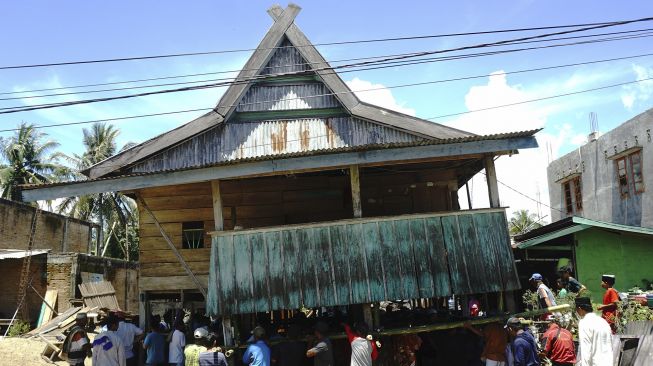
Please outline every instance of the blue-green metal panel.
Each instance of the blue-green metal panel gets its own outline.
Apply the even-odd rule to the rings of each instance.
[[[448,215],[427,215],[405,216],[395,219],[363,219],[327,225],[322,224],[264,230],[223,233],[213,239],[212,257],[207,309],[212,314],[247,313],[283,309],[296,309],[303,305],[309,307],[352,304],[397,299],[404,299],[490,292],[515,289],[519,287],[509,242],[505,213],[494,210],[489,212],[478,211]]]
[[[265,234],[261,233],[257,233],[250,237],[250,241],[252,248],[252,257],[251,266],[252,270],[251,274],[252,278],[254,306],[256,312],[264,312],[269,311],[271,305],[269,301],[270,295],[268,288],[268,282],[269,280],[267,250],[265,240]]]
[[[252,242],[251,240],[252,234],[234,236],[234,240],[235,278],[235,287],[236,285],[235,297],[238,303],[237,311],[244,313],[251,313],[255,312],[253,288],[253,283],[251,261]]]
[[[348,248],[350,241],[347,235],[346,226],[342,225],[330,226],[329,231],[332,249],[332,253],[334,272],[334,280],[336,284],[336,300],[338,304],[344,304],[353,303],[351,299],[351,279],[349,265],[349,253]]]
[[[513,253],[510,242],[510,237],[505,212],[488,213],[494,224],[491,226],[498,234],[495,244],[498,255],[499,265],[500,271],[502,274],[503,290],[516,290],[521,288],[515,265]]]
[[[426,239],[429,256],[431,263],[434,287],[434,295],[440,297],[449,296],[452,294],[451,289],[451,284],[443,233],[441,221],[440,217],[432,217],[423,219],[426,229],[427,237]]]
[[[401,262],[401,273],[404,289],[404,293],[411,296],[406,298],[419,298],[419,292],[415,266],[415,262],[413,253],[412,242],[410,235],[409,220],[408,219],[394,221],[394,226],[396,238],[396,242],[399,252],[399,259]]]
[[[217,271],[220,282],[219,289],[219,302],[221,310],[225,315],[234,312],[239,311],[238,302],[236,297],[235,268],[235,263],[234,236],[225,236],[213,240],[213,245],[216,247],[219,258],[217,262],[219,266]]]
[[[318,256],[316,262],[317,279],[319,284],[319,304],[323,306],[329,306],[336,305],[334,279],[333,281],[332,255],[330,242],[329,231],[329,227],[317,227],[311,231],[313,231],[313,235],[316,247],[316,253]]]
[[[379,243],[380,242],[379,225],[376,221],[362,224],[362,233],[365,255],[370,295],[370,299],[387,299],[385,287],[384,270],[384,262],[388,259],[385,256]],[[391,266],[391,262],[385,264]]]
[[[270,301],[271,309],[282,309],[289,300],[288,298],[284,280],[284,263],[282,241],[282,232],[276,231],[278,232],[272,232],[266,236],[266,242],[268,263],[267,263],[269,275]]]
[[[431,267],[431,263],[429,249],[430,243],[427,242],[426,228],[423,219],[419,219],[417,220],[411,220],[409,224],[410,234],[413,245],[413,253],[415,260],[419,296],[425,298],[431,297],[434,292],[433,275]]]
[[[286,308],[293,309],[299,308],[302,304],[302,292],[301,290],[302,286],[300,273],[301,269],[301,252],[299,247],[292,237],[293,233],[290,231],[280,231],[281,235],[284,267],[283,266],[284,280],[286,288],[287,304]]]
[[[447,249],[447,258],[452,285],[453,292],[456,294],[468,294],[473,293],[467,271],[468,267],[465,259],[467,254],[464,249],[458,224],[458,216],[446,216],[441,218],[446,249]]]
[[[345,226],[349,243],[346,247],[349,253],[349,271],[351,278],[352,303],[363,303],[369,301],[369,290],[366,266],[365,252],[363,246],[364,245],[362,237],[362,224],[354,224]]]
[[[395,299],[412,298],[415,296],[408,296],[402,283],[403,279],[402,270],[402,264],[400,252],[397,243],[394,221],[388,221],[379,225],[379,237],[381,250],[384,254],[384,258],[391,258],[391,261],[385,260],[384,266],[386,290],[387,294],[387,299]]]

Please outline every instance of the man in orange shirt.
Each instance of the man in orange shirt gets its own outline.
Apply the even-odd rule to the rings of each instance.
[[[568,330],[563,328],[556,322],[552,322],[546,332],[542,336],[544,344],[544,350],[542,356],[544,356],[551,360],[553,366],[572,366],[576,363],[575,348],[573,341],[573,335]]]
[[[609,324],[612,330],[612,333],[615,334],[616,328],[617,305],[620,300],[618,292],[613,288],[616,279],[614,275],[603,274],[602,279],[602,286],[606,291],[603,298],[603,304],[597,308],[602,311],[602,316]]]
[[[484,338],[485,342],[484,350],[481,355],[481,359],[484,360],[486,366],[504,366],[506,361],[505,351],[508,339],[508,334],[502,325],[497,322],[487,324],[481,331],[473,327],[470,322],[465,323],[465,328],[471,331],[479,336]]]

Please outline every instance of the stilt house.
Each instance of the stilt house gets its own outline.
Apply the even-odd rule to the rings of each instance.
[[[139,291],[143,316],[156,301],[178,295],[186,303],[196,301],[211,316],[244,321],[245,314],[264,313],[279,317],[284,311],[311,308],[362,305],[397,299],[432,299],[471,294],[500,294],[520,288],[512,255],[504,208],[500,207],[494,159],[537,146],[533,131],[480,136],[360,101],[293,22],[301,8],[292,4],[284,9],[276,5],[268,11],[275,22],[213,111],[110,158],[88,169],[89,180],[25,187],[22,197],[29,201],[119,190],[137,199],[140,216],[140,264]],[[491,208],[461,211],[456,193],[474,175],[485,168]]]

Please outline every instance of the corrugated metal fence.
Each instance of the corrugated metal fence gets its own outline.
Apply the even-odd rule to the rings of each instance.
[[[517,289],[519,285],[510,247],[505,212],[494,209],[442,214],[413,215],[388,218],[374,218],[246,231],[232,231],[215,234],[212,246],[207,310],[212,315],[261,312],[282,309],[295,309],[303,305],[307,307],[343,305],[388,300],[439,297],[454,294],[486,293]]]

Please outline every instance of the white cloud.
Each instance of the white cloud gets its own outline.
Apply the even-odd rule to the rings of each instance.
[[[577,146],[584,145],[587,141],[587,135],[583,134],[577,134],[571,138],[570,143]]]
[[[415,110],[404,106],[404,103],[398,103],[390,89],[381,84],[376,84],[356,77],[350,81],[346,81],[346,84],[353,90],[357,97],[363,101],[410,115],[416,115]]]
[[[642,103],[648,101],[653,95],[653,80],[646,80],[638,83],[626,85],[622,87],[621,101],[626,109],[631,110],[638,102]],[[640,80],[653,78],[653,68],[649,68],[635,64],[631,66],[635,76],[635,80]]]
[[[542,217],[544,222],[550,221],[549,199],[547,183],[546,168],[551,160],[556,158],[561,145],[569,139],[572,130],[571,125],[565,124],[561,126],[551,126],[547,129],[554,132],[540,132],[536,135],[539,147],[531,149],[522,149],[518,155],[500,157],[496,162],[497,173],[499,181],[499,192],[501,204],[509,207],[509,214],[518,209],[526,209]],[[505,108],[501,108],[465,114],[446,124],[454,127],[480,134],[486,134],[528,130],[544,127],[548,117],[554,109],[549,105],[522,104]],[[503,71],[497,71],[489,77],[486,84],[471,87],[465,98],[465,103],[468,110],[475,110],[533,99],[544,95],[543,89],[548,90],[550,86],[528,91],[519,85],[510,85]],[[470,182],[473,207],[489,207],[486,178],[484,174],[477,174]],[[467,208],[466,192],[462,189],[459,193],[461,208]]]

